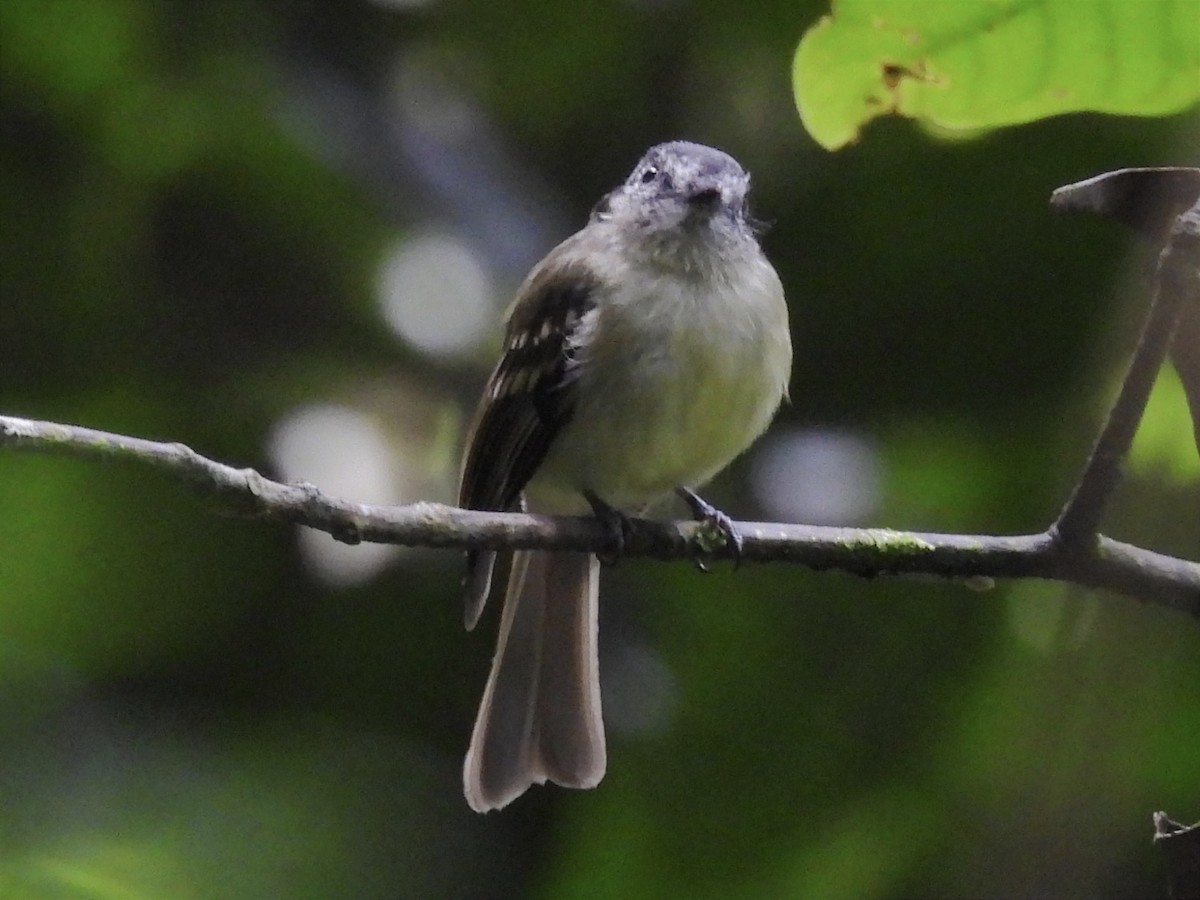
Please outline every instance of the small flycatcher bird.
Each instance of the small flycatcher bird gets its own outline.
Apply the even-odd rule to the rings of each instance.
[[[730,155],[707,146],[681,141],[656,145],[646,152],[626,181],[599,201],[585,227],[552,250],[527,276],[508,313],[504,349],[475,414],[462,465],[459,502],[464,508],[572,515],[591,509],[612,523],[622,509],[639,511],[675,490],[699,516],[712,519],[737,541],[731,522],[693,493],[750,445],[769,423],[786,392],[792,357],[786,302],[780,280],[760,247],[746,208],[750,177]],[[597,655],[598,559],[586,552],[515,551],[512,560],[497,647],[465,760],[464,787],[467,802],[479,813],[505,806],[532,785],[550,781],[573,788],[593,788],[605,774],[606,758]],[[495,552],[469,552],[464,590],[466,627],[474,628],[490,591]]]

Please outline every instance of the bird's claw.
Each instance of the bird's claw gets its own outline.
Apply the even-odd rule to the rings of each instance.
[[[632,535],[634,526],[631,518],[619,510],[607,503],[591,491],[585,491],[584,495],[590,505],[596,517],[609,534],[610,549],[596,553],[597,558],[604,566],[614,566],[619,562],[623,554],[627,538]]]
[[[678,488],[677,493],[688,505],[696,519],[721,535],[723,543],[730,549],[735,571],[740,568],[744,543],[744,539],[733,520],[725,513],[706,501],[693,491],[687,488]],[[699,570],[706,573],[710,571],[704,558],[697,556],[693,561]]]

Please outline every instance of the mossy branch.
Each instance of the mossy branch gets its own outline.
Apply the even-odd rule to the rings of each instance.
[[[192,487],[228,514],[257,516],[319,529],[348,544],[364,541],[444,548],[606,550],[611,535],[593,519],[470,511],[429,502],[396,507],[366,505],[328,496],[310,484],[274,482],[252,469],[236,468],[206,458],[180,443],[163,443],[63,424],[0,416],[0,446],[86,458],[124,461],[156,468]],[[1043,578],[1118,592],[1200,616],[1200,565],[1102,537],[1086,550],[1064,545],[1049,533],[1020,536],[956,535],[748,522],[738,524],[745,540],[742,557],[746,561],[795,563],[816,570],[838,570],[864,577],[916,575],[945,577],[976,585],[988,578]],[[661,559],[728,558],[728,550],[705,543],[703,523],[638,521],[625,543],[623,554]]]

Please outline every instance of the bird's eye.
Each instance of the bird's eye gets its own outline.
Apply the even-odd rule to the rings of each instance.
[[[659,172],[658,168],[654,166],[649,166],[642,172],[641,181],[643,184],[647,184],[653,181],[658,176]]]

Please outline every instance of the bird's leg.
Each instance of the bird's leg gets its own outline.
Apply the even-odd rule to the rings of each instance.
[[[740,566],[743,547],[743,538],[732,519],[726,514],[709,503],[688,487],[678,487],[675,492],[688,505],[697,520],[707,524],[721,533],[731,550],[735,572]],[[697,557],[694,561],[699,569],[704,572],[709,571],[703,559]]]
[[[601,563],[607,566],[615,565],[621,559],[627,537],[632,534],[634,525],[631,518],[621,511],[608,504],[592,491],[585,489],[583,495],[592,508],[594,514],[608,532],[611,544],[610,550],[596,554]]]

